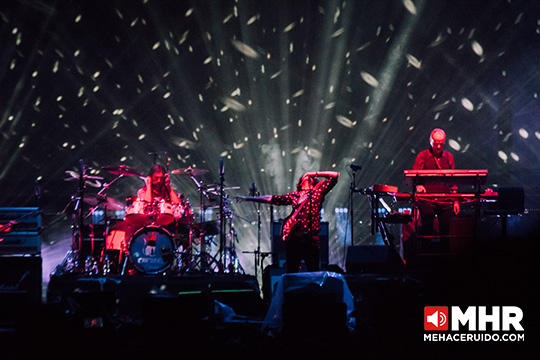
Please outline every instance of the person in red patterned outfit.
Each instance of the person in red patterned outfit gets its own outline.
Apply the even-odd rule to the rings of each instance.
[[[320,171],[318,172],[308,172],[301,177],[297,185],[297,190],[284,195],[268,195],[253,197],[238,196],[237,201],[248,201],[278,205],[292,205],[293,209],[290,215],[283,221],[282,230],[282,239],[286,241],[285,250],[287,273],[297,273],[302,259],[304,260],[308,271],[317,271],[321,268],[319,264],[320,256],[320,240],[318,236],[321,226],[321,211],[325,196],[336,184],[340,173],[332,171]],[[321,177],[326,179],[316,180]]]

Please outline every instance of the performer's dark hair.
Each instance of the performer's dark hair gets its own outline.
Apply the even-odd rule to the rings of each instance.
[[[301,190],[301,186],[303,177],[302,175],[299,180],[296,187],[297,191],[300,191]],[[315,182],[313,177],[311,177],[309,178],[311,183],[314,183]]]
[[[149,172],[149,176],[154,176],[152,175],[158,172],[161,172],[165,174],[166,171],[163,165],[159,164],[154,164],[151,168]]]

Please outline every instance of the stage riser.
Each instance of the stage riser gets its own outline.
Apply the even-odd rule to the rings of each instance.
[[[217,301],[232,308],[237,316],[263,316],[266,308],[260,296],[256,280],[251,276],[231,276],[211,275],[176,277],[142,275],[138,276],[129,276],[89,277],[73,275],[52,276],[47,293],[47,302],[61,311],[71,313],[83,326],[87,326],[89,320],[101,318],[106,323],[111,319],[118,322],[129,321],[139,324],[149,324],[153,327],[166,326],[171,319],[176,319],[176,322],[192,323],[195,319],[199,320],[214,314],[214,302]]]

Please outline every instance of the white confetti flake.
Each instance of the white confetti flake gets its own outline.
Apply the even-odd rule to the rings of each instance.
[[[474,106],[472,102],[468,99],[466,98],[462,98],[461,101],[462,106],[467,110],[469,111],[473,111],[474,110]]]
[[[527,139],[529,136],[529,134],[527,130],[523,128],[520,128],[519,130],[519,134],[522,138]]]
[[[455,140],[451,139],[449,139],[448,144],[453,150],[458,151],[461,149],[461,145]]]
[[[274,79],[278,77],[280,74],[281,76],[282,70],[279,71],[273,74],[270,78],[270,79]]]
[[[253,48],[246,44],[240,41],[236,40],[231,40],[231,42],[235,48],[237,50],[246,56],[247,56],[254,59],[259,57],[259,55]]]
[[[506,153],[502,151],[498,151],[498,155],[500,159],[502,159],[505,163],[508,159],[508,157]]]
[[[227,107],[236,111],[245,111],[246,109],[245,105],[244,105],[238,101],[229,97],[223,97],[220,99],[226,106]]]
[[[307,151],[307,155],[317,159],[321,159],[322,157],[322,152],[318,150],[310,148]]]
[[[356,121],[353,121],[344,116],[340,115],[337,115],[336,118],[339,123],[344,126],[348,128],[351,128],[355,126],[356,125]]]
[[[379,84],[377,79],[370,74],[366,72],[362,71],[360,75],[361,75],[362,79],[368,84],[373,87],[378,87]]]
[[[418,69],[421,69],[421,60],[420,62],[417,58],[410,54],[406,54],[406,57],[409,64],[414,67]]]
[[[290,24],[284,28],[283,33],[286,33],[292,30],[296,25],[296,23],[294,22]]]
[[[260,15],[258,14],[253,16],[247,21],[247,25],[251,25],[252,24],[256,21],[258,20]]]
[[[303,89],[298,91],[291,97],[296,98],[304,94],[304,90]]]
[[[483,49],[481,45],[475,40],[473,40],[471,44],[471,46],[476,55],[481,56],[483,56]]]
[[[341,28],[337,30],[333,33],[331,37],[334,38],[338,37],[344,33],[344,28]]]

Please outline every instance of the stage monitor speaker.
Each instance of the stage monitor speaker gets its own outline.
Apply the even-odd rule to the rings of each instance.
[[[270,303],[275,292],[275,288],[278,282],[286,272],[286,269],[283,267],[277,267],[273,265],[269,265],[271,266],[266,266],[263,272],[263,294],[264,300]]]
[[[352,246],[348,247],[346,262],[346,272],[350,274],[353,273],[388,273],[400,271],[404,268],[403,261],[394,249],[390,247],[382,245],[364,245],[360,246]]]
[[[285,244],[281,237],[281,229],[282,219],[277,221],[273,221],[272,226],[272,263],[276,266],[283,267],[285,262]],[[321,229],[318,235],[320,240],[320,264],[321,268],[326,268],[329,262],[329,222],[321,222]]]
[[[2,328],[10,323],[17,323],[30,312],[28,310],[40,304],[42,292],[42,258],[38,256],[0,256],[0,328]]]

